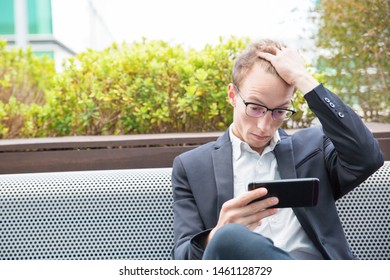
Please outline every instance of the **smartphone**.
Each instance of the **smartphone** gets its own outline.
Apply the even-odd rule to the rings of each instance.
[[[268,190],[268,194],[252,202],[262,200],[269,197],[278,197],[279,203],[271,208],[279,208],[302,207],[312,207],[316,206],[318,201],[319,187],[319,182],[320,182],[318,178],[299,178],[295,179],[287,179],[267,181],[262,181],[249,183],[248,187],[248,191],[263,187]]]

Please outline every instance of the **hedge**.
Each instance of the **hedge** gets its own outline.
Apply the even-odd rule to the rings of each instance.
[[[0,42],[0,138],[50,137],[80,135],[114,135],[148,133],[220,131],[226,129],[232,120],[232,109],[227,100],[227,86],[231,79],[231,70],[236,55],[245,48],[250,39],[232,37],[226,40],[221,39],[218,45],[206,45],[202,50],[186,49],[180,45],[172,45],[163,41],[144,41],[121,45],[115,44],[101,51],[91,50],[80,53],[65,61],[61,72],[55,72],[54,63],[50,58],[34,56],[31,50],[6,49],[6,42]],[[286,124],[288,128],[309,126],[314,117],[299,93],[293,102],[298,112],[293,121]]]

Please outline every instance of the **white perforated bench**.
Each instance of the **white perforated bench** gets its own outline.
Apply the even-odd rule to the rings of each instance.
[[[42,173],[0,175],[1,203],[1,239],[0,260],[14,259],[170,259],[173,242],[173,225],[171,175],[171,168],[147,169]],[[390,162],[386,162],[384,166],[368,179],[358,188],[337,202],[339,211],[348,240],[354,253],[361,259],[389,259],[389,224]]]

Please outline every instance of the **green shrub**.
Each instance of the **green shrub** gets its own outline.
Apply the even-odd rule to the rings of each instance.
[[[102,51],[88,50],[65,61],[62,72],[55,74],[53,62],[45,58],[34,57],[30,51],[5,51],[3,43],[0,49],[1,58],[8,62],[0,67],[0,91],[2,98],[0,105],[0,138],[23,137],[38,137],[84,135],[109,135],[150,133],[220,131],[226,129],[232,120],[232,109],[227,100],[227,86],[231,79],[231,71],[236,55],[244,49],[250,39],[233,37],[228,40],[221,40],[216,46],[206,45],[202,50],[186,49],[179,45],[171,45],[163,41],[144,41],[112,46]],[[297,118],[285,126],[291,127],[309,126],[314,116],[305,106],[301,96],[294,101],[298,111]]]
[[[52,108],[45,117],[48,124],[48,130],[55,135],[84,135],[117,134],[200,131],[212,131],[224,129],[231,120],[231,110],[226,97],[226,86],[230,79],[233,55],[244,47],[244,41],[232,39],[215,47],[207,46],[202,51],[186,50],[180,45],[172,46],[162,41],[144,42],[118,46],[114,44],[111,48],[99,52],[91,50],[69,59],[50,94],[49,105]]]
[[[56,74],[53,61],[47,57],[38,57],[33,54],[31,49],[23,50],[14,48],[10,50],[6,48],[6,43],[0,40],[0,138],[31,137],[36,137],[37,122],[35,124],[35,116],[41,114],[41,108],[46,102],[45,91],[53,86],[54,78]]]

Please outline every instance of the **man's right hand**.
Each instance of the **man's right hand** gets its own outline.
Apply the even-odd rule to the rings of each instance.
[[[259,201],[251,203],[254,200],[263,196],[267,194],[267,190],[264,188],[259,188],[245,193],[224,203],[222,206],[218,222],[216,226],[209,234],[207,239],[207,243],[209,242],[217,230],[223,226],[230,223],[242,224],[252,230],[261,224],[262,219],[269,216],[274,215],[279,210],[275,208],[268,208],[277,204],[278,204],[278,200],[276,197],[272,197]]]

